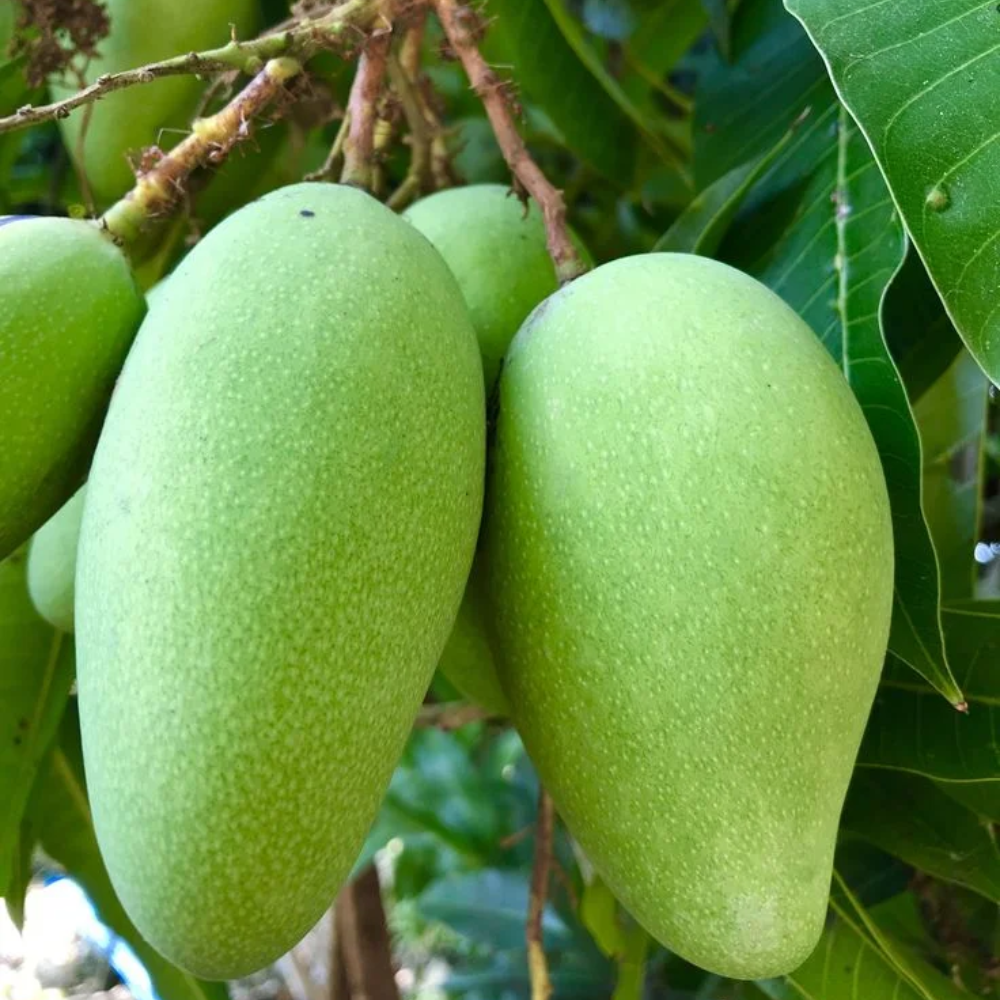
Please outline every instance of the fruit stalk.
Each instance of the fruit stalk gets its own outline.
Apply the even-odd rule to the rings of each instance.
[[[234,40],[219,48],[186,54],[136,68],[102,76],[89,86],[60,101],[35,107],[28,105],[5,117],[0,117],[0,134],[67,117],[74,109],[90,104],[115,91],[152,82],[158,78],[181,75],[200,75],[237,70],[249,74],[259,73],[266,61],[289,55],[304,62],[320,49],[331,47],[353,32],[369,30],[380,16],[384,16],[385,0],[344,0],[322,16],[302,19],[289,28],[245,42]]]
[[[526,929],[526,937],[531,988],[531,1000],[550,1000],[552,989],[544,950],[543,931],[543,916],[547,898],[549,877],[551,865],[554,828],[554,804],[547,792],[542,788],[539,795],[536,831],[535,855],[530,890],[529,911]]]
[[[414,724],[416,728],[435,728],[445,731],[452,731],[474,722],[485,721],[491,718],[490,713],[476,705],[472,705],[465,702],[450,702],[450,703],[423,705]]]
[[[560,284],[564,284],[586,272],[588,268],[571,240],[566,223],[566,210],[561,191],[552,185],[532,158],[516,127],[507,99],[505,84],[487,63],[478,48],[475,36],[479,26],[478,15],[457,0],[431,0],[450,44],[463,66],[472,86],[483,104],[503,155],[518,184],[539,204],[544,218],[549,252],[553,260]]]
[[[135,187],[104,214],[102,224],[115,239],[126,246],[135,242],[150,219],[166,215],[183,196],[186,178],[198,167],[225,157],[233,146],[248,135],[250,121],[284,92],[285,85],[303,71],[301,63],[288,57],[271,59],[251,82],[215,115],[194,122],[190,135],[152,168],[138,177]]]
[[[369,190],[373,187],[375,144],[374,136],[378,113],[378,105],[386,74],[386,67],[392,35],[386,31],[371,36],[359,59],[356,74],[349,97],[347,112],[349,123],[343,150],[345,160],[340,182]]]

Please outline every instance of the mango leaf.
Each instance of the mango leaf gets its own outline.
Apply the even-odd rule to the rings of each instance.
[[[13,876],[17,876],[18,832],[23,812],[39,766],[56,732],[68,698],[74,675],[73,642],[42,620],[31,604],[26,585],[26,549],[22,548],[0,563],[0,786],[3,790],[3,801],[0,807],[0,890],[5,889]]]
[[[915,249],[910,243],[904,264],[892,282],[883,304],[883,334],[914,406],[953,362],[963,346]]]
[[[773,1000],[941,1000],[956,1000],[967,996],[928,964],[904,951],[903,947],[876,926],[869,916],[851,896],[845,886],[840,887],[846,893],[844,903],[833,903],[834,920],[825,931],[818,947],[804,964],[784,979],[759,983],[760,988]]]
[[[485,869],[480,871],[461,875],[435,882],[417,901],[418,910],[425,918],[443,923],[464,937],[499,950],[521,949],[525,944],[525,928],[529,897],[528,874],[521,872]],[[547,907],[543,915],[543,931],[547,945],[558,948],[567,946],[572,938],[569,929],[551,908]]]
[[[602,59],[587,40],[579,22],[567,8],[562,0],[542,0],[566,42],[587,69],[649,147],[663,162],[681,167],[683,159],[678,150],[670,147],[666,138],[651,127],[651,122],[656,121],[652,109],[648,108],[643,112],[633,101],[621,84],[606,68]]]
[[[580,901],[579,915],[582,922],[602,952],[610,958],[625,951],[625,934],[618,920],[618,902],[604,881],[596,874],[586,886]]]
[[[64,867],[69,875],[85,890],[102,920],[131,946],[149,973],[161,1000],[227,1000],[228,993],[223,983],[210,983],[199,980],[169,963],[143,939],[126,914],[112,886],[100,855],[87,796],[79,734],[79,722],[75,704],[71,704],[65,713],[57,742],[51,749],[38,776],[25,814],[22,837],[39,842],[47,855]]]
[[[949,666],[940,625],[937,559],[921,505],[921,445],[906,394],[881,334],[879,313],[886,287],[902,263],[906,247],[903,231],[866,144],[844,109],[836,107],[836,129],[826,155],[804,191],[801,208],[784,236],[755,269],[756,274],[804,317],[841,367],[866,417],[882,459],[892,509],[896,559],[895,587],[890,649],[922,675],[952,703],[963,700]]]
[[[976,573],[973,551],[978,538],[988,409],[988,381],[969,352],[964,349],[918,401],[915,408],[924,454],[924,507],[940,564],[942,592],[945,600],[974,597]]]
[[[907,247],[903,229],[867,144],[825,79],[821,65],[799,25],[780,7],[780,0],[752,0],[740,10],[739,32],[755,27],[761,31],[728,69],[716,71],[706,83],[710,102],[742,131],[750,121],[756,133],[745,140],[758,149],[761,134],[772,134],[804,109],[802,86],[811,94],[812,112],[758,183],[772,194],[755,208],[751,194],[746,212],[719,249],[721,256],[762,280],[801,314],[841,367],[866,416],[883,463],[892,510],[896,558],[895,589],[890,649],[956,705],[963,699],[950,669],[940,623],[938,563],[921,504],[922,461],[920,440],[907,396],[881,333],[880,312],[887,287],[903,263]],[[787,183],[795,197],[792,211],[775,233],[773,223],[775,188]],[[774,75],[774,88],[766,102],[748,84],[758,70],[757,59]],[[712,155],[725,158],[729,148],[718,147]],[[722,111],[722,99],[732,102]]]
[[[936,786],[957,803],[983,819],[996,823],[1000,822],[1000,781],[936,782]]]
[[[841,822],[841,830],[861,837],[923,871],[942,879],[965,886],[996,902],[1000,902],[1000,853],[987,825],[979,817],[950,798],[928,779],[899,772],[858,769],[853,778]]]
[[[908,771],[945,781],[966,782],[1000,782],[1000,723],[995,716],[1000,708],[1000,672],[995,668],[1000,659],[1000,601],[962,601],[944,607],[942,617],[950,651],[968,706],[967,714],[955,712],[926,687],[915,681],[905,667],[891,657],[887,664],[859,754],[859,766]]]
[[[30,838],[19,834],[14,852],[12,869],[3,898],[10,919],[19,930],[23,930],[26,897],[32,874],[32,862],[35,845]]]
[[[623,86],[635,101],[639,96],[637,88],[643,85],[660,89],[675,106],[684,106],[684,97],[666,83],[665,78],[703,33],[708,21],[708,15],[700,0],[658,0],[645,6],[639,17],[637,25],[625,47],[625,61],[634,74],[623,80]]]
[[[667,252],[684,252],[712,256],[717,250],[734,218],[752,189],[767,172],[791,140],[795,131],[794,127],[783,135],[773,147],[756,159],[733,169],[700,192],[656,244],[653,250]]]
[[[758,190],[762,199],[808,176],[828,151],[836,128],[834,92],[822,63],[800,26],[784,11],[780,0],[748,0],[740,9],[733,28],[733,62],[717,58],[707,67],[698,87],[694,127],[694,164],[696,185],[701,191],[724,175],[773,148],[807,108],[812,112],[774,164],[767,180]]]
[[[865,907],[873,907],[906,892],[913,876],[913,869],[898,858],[887,853],[865,840],[860,839],[842,830],[838,842],[835,857],[835,867],[842,880],[850,889],[856,899]],[[837,899],[841,893],[835,884],[832,890],[832,898]]]
[[[486,10],[493,21],[486,40],[486,52],[492,61],[516,67],[518,83],[528,97],[545,111],[562,134],[568,147],[596,170],[622,187],[628,187],[633,180],[636,158],[636,133],[632,122],[584,64],[563,35],[545,3],[519,0],[489,0]]]
[[[827,63],[838,92],[867,135],[910,234],[967,347],[990,378],[1000,382],[1000,307],[996,299],[996,277],[1000,263],[1000,208],[994,195],[996,174],[1000,171],[1000,147],[993,109],[1000,65],[995,4],[964,0],[941,3],[872,3],[868,0],[787,0],[788,9],[801,20]],[[942,141],[942,125],[946,126],[947,141]]]

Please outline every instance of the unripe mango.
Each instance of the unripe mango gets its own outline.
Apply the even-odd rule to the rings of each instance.
[[[135,157],[145,148],[155,145],[165,149],[175,144],[188,131],[205,84],[194,76],[179,75],[110,94],[91,107],[81,155],[80,140],[85,121],[84,111],[77,111],[59,122],[67,150],[87,179],[97,204],[108,204],[124,194],[135,182],[128,155]],[[167,58],[224,45],[231,39],[231,25],[239,38],[247,38],[257,25],[259,13],[257,0],[204,0],[179,4],[174,0],[104,0],[111,26],[109,34],[98,43],[98,56],[88,62],[84,75],[85,83],[92,84],[100,75],[138,67]],[[78,81],[68,75],[49,81],[53,99],[63,99],[78,89]]]
[[[484,546],[500,677],[526,746],[567,825],[614,893],[654,937],[691,962],[726,977],[761,978],[787,973],[809,956],[823,928],[839,814],[885,654],[893,587],[893,548],[886,488],[877,452],[860,409],[838,368],[803,321],[766,287],[725,265],[692,255],[652,254],[608,263],[561,290],[537,309],[510,346],[501,383]]]
[[[557,288],[556,274],[546,246],[546,236],[541,215],[533,200],[527,209],[508,187],[498,184],[479,184],[438,192],[413,204],[404,214],[437,248],[455,275],[472,315],[481,352],[487,393],[491,390],[500,371],[503,355],[522,322],[537,305]],[[509,715],[509,705],[497,678],[487,631],[489,611],[477,561],[470,576],[467,593],[438,668],[464,696],[495,715]]]
[[[77,574],[78,677],[85,764],[99,844],[117,893],[143,936],[172,961],[205,978],[233,978],[265,965],[291,947],[325,911],[358,855],[455,618],[474,550],[481,510],[485,449],[484,390],[474,332],[458,287],[440,256],[410,225],[358,189],[303,183],[278,190],[227,218],[186,256],[144,323],[118,384],[88,481]]]
[[[48,519],[82,482],[114,382],[143,314],[145,305],[125,259],[116,246],[93,224],[61,218],[12,218],[0,218],[0,558],[6,557]]]
[[[52,625],[62,631],[72,633],[74,628],[75,571],[85,489],[81,489],[35,533],[29,548],[27,575],[28,589],[36,611]]]
[[[509,342],[534,307],[558,287],[554,266],[548,254],[542,215],[532,200],[527,210],[508,187],[496,183],[451,188],[422,199],[408,208],[403,215],[431,241],[450,267],[466,299],[479,341],[487,390],[493,385]]]
[[[498,678],[489,636],[489,609],[478,560],[473,565],[459,612],[437,667],[464,697],[484,709],[492,715],[505,717],[510,715],[510,705]]]

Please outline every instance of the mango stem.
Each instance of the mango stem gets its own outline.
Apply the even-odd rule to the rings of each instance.
[[[530,154],[518,131],[510,106],[510,83],[500,78],[487,63],[478,48],[477,39],[484,27],[479,15],[469,6],[454,0],[430,0],[437,13],[450,46],[461,62],[473,88],[483,104],[502,153],[514,178],[516,191],[530,195],[540,207],[544,218],[548,248],[560,284],[568,283],[589,269],[573,242],[566,224],[566,208],[561,191],[551,184]]]
[[[248,85],[215,115],[195,121],[190,135],[153,167],[138,177],[135,187],[104,214],[100,223],[115,241],[127,247],[137,240],[151,219],[167,215],[183,197],[186,180],[194,170],[208,163],[221,161],[239,141],[248,137],[252,119],[273,101],[283,95],[286,84],[302,72],[302,65],[295,59],[282,57],[270,60]]]

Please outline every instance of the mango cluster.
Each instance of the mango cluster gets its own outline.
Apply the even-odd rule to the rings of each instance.
[[[870,432],[843,376],[803,321],[762,284],[722,264],[688,255],[652,254],[610,262],[558,290],[539,213],[490,184],[434,194],[400,217],[354,188],[303,184],[282,188],[232,214],[193,249],[145,307],[119,251],[95,228],[61,219],[0,226],[0,338],[3,432],[0,533],[7,554],[68,501],[32,541],[27,577],[36,607],[61,629],[75,628],[84,761],[99,843],[117,892],[138,929],[169,959],[204,978],[233,978],[265,965],[296,943],[329,905],[357,857],[436,666],[494,714],[510,715],[570,831],[620,900],[654,936],[689,960],[727,977],[760,978],[790,971],[815,947],[824,919],[839,812],[886,648],[892,591],[892,540],[885,483]],[[78,492],[99,429],[85,490]]]

